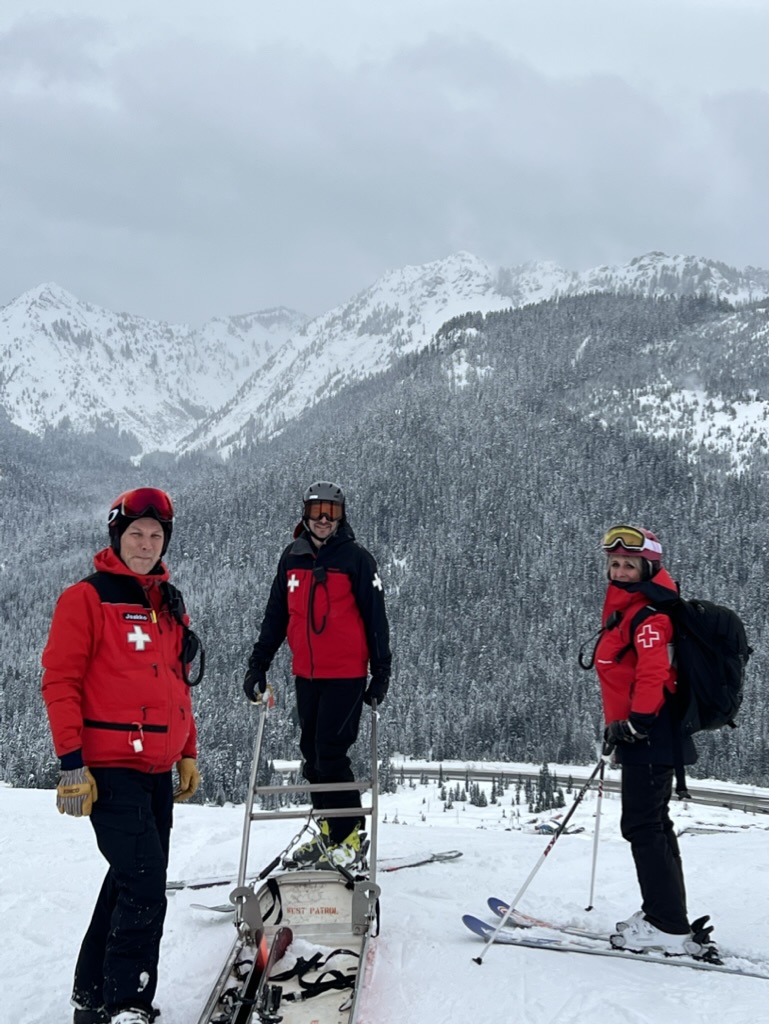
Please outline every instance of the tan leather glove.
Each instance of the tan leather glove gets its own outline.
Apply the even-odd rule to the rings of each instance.
[[[179,783],[174,791],[174,802],[183,802],[191,798],[198,789],[201,779],[197,766],[196,759],[189,757],[183,757],[176,765],[179,777]]]
[[[57,789],[57,806],[59,813],[77,817],[90,815],[93,804],[98,800],[98,792],[95,780],[87,767],[82,767],[74,770],[62,771]]]

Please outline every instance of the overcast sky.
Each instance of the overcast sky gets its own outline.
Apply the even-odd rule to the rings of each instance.
[[[346,300],[390,269],[440,258],[462,249],[504,267],[544,258],[575,270],[626,261],[651,250],[707,256],[737,266],[767,266],[767,91],[769,6],[762,0],[225,0],[3,0],[0,4],[0,306],[43,281],[55,281],[85,301],[153,318],[198,324],[210,317],[284,305],[314,316]]]

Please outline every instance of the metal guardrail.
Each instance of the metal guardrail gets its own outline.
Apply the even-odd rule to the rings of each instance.
[[[465,779],[475,782],[499,780],[504,779],[514,783],[518,778],[536,780],[540,777],[541,769],[508,770],[466,769],[441,767],[427,768],[402,764],[393,766],[393,773],[396,778],[418,779],[426,777],[434,782],[442,778],[447,781],[457,781]],[[702,788],[688,778],[688,788],[691,798],[687,802],[709,806],[718,806],[750,813],[769,814],[769,797],[760,794],[740,793],[730,789]],[[584,782],[590,774],[588,768],[561,774],[555,771],[550,772],[562,786],[569,778],[576,784]],[[607,772],[604,782],[604,791],[617,793],[620,789],[620,781]]]

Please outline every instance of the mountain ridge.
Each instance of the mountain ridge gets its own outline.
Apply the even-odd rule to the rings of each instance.
[[[567,271],[551,262],[532,262],[513,268],[498,268],[469,253],[460,252],[441,260],[392,270],[346,302],[313,319],[282,307],[213,319],[199,329],[109,311],[82,301],[52,282],[39,285],[0,309],[0,349],[4,353],[0,380],[0,405],[12,423],[38,434],[65,423],[78,432],[105,430],[127,437],[127,448],[136,457],[157,450],[178,453],[213,450],[226,456],[244,443],[273,436],[290,420],[351,383],[379,373],[403,355],[426,346],[444,322],[469,311],[484,313],[595,291],[656,297],[706,293],[740,305],[769,295],[769,273],[755,268],[736,269],[706,258],[647,253],[620,267],[599,267],[583,272]]]

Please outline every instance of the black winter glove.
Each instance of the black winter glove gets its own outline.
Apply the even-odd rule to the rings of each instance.
[[[629,720],[616,720],[608,724],[605,730],[604,737],[606,744],[612,748],[619,743],[632,743],[644,741],[648,738],[649,723],[639,721],[634,715]],[[645,718],[654,716],[642,716]]]
[[[261,703],[257,693],[261,695],[265,693],[267,685],[266,670],[260,665],[249,661],[249,665],[243,681],[243,689],[245,694],[249,701],[256,704]]]
[[[383,703],[389,687],[389,677],[385,675],[373,675],[368,686],[364,692],[363,701],[370,706],[374,700],[380,705]]]

